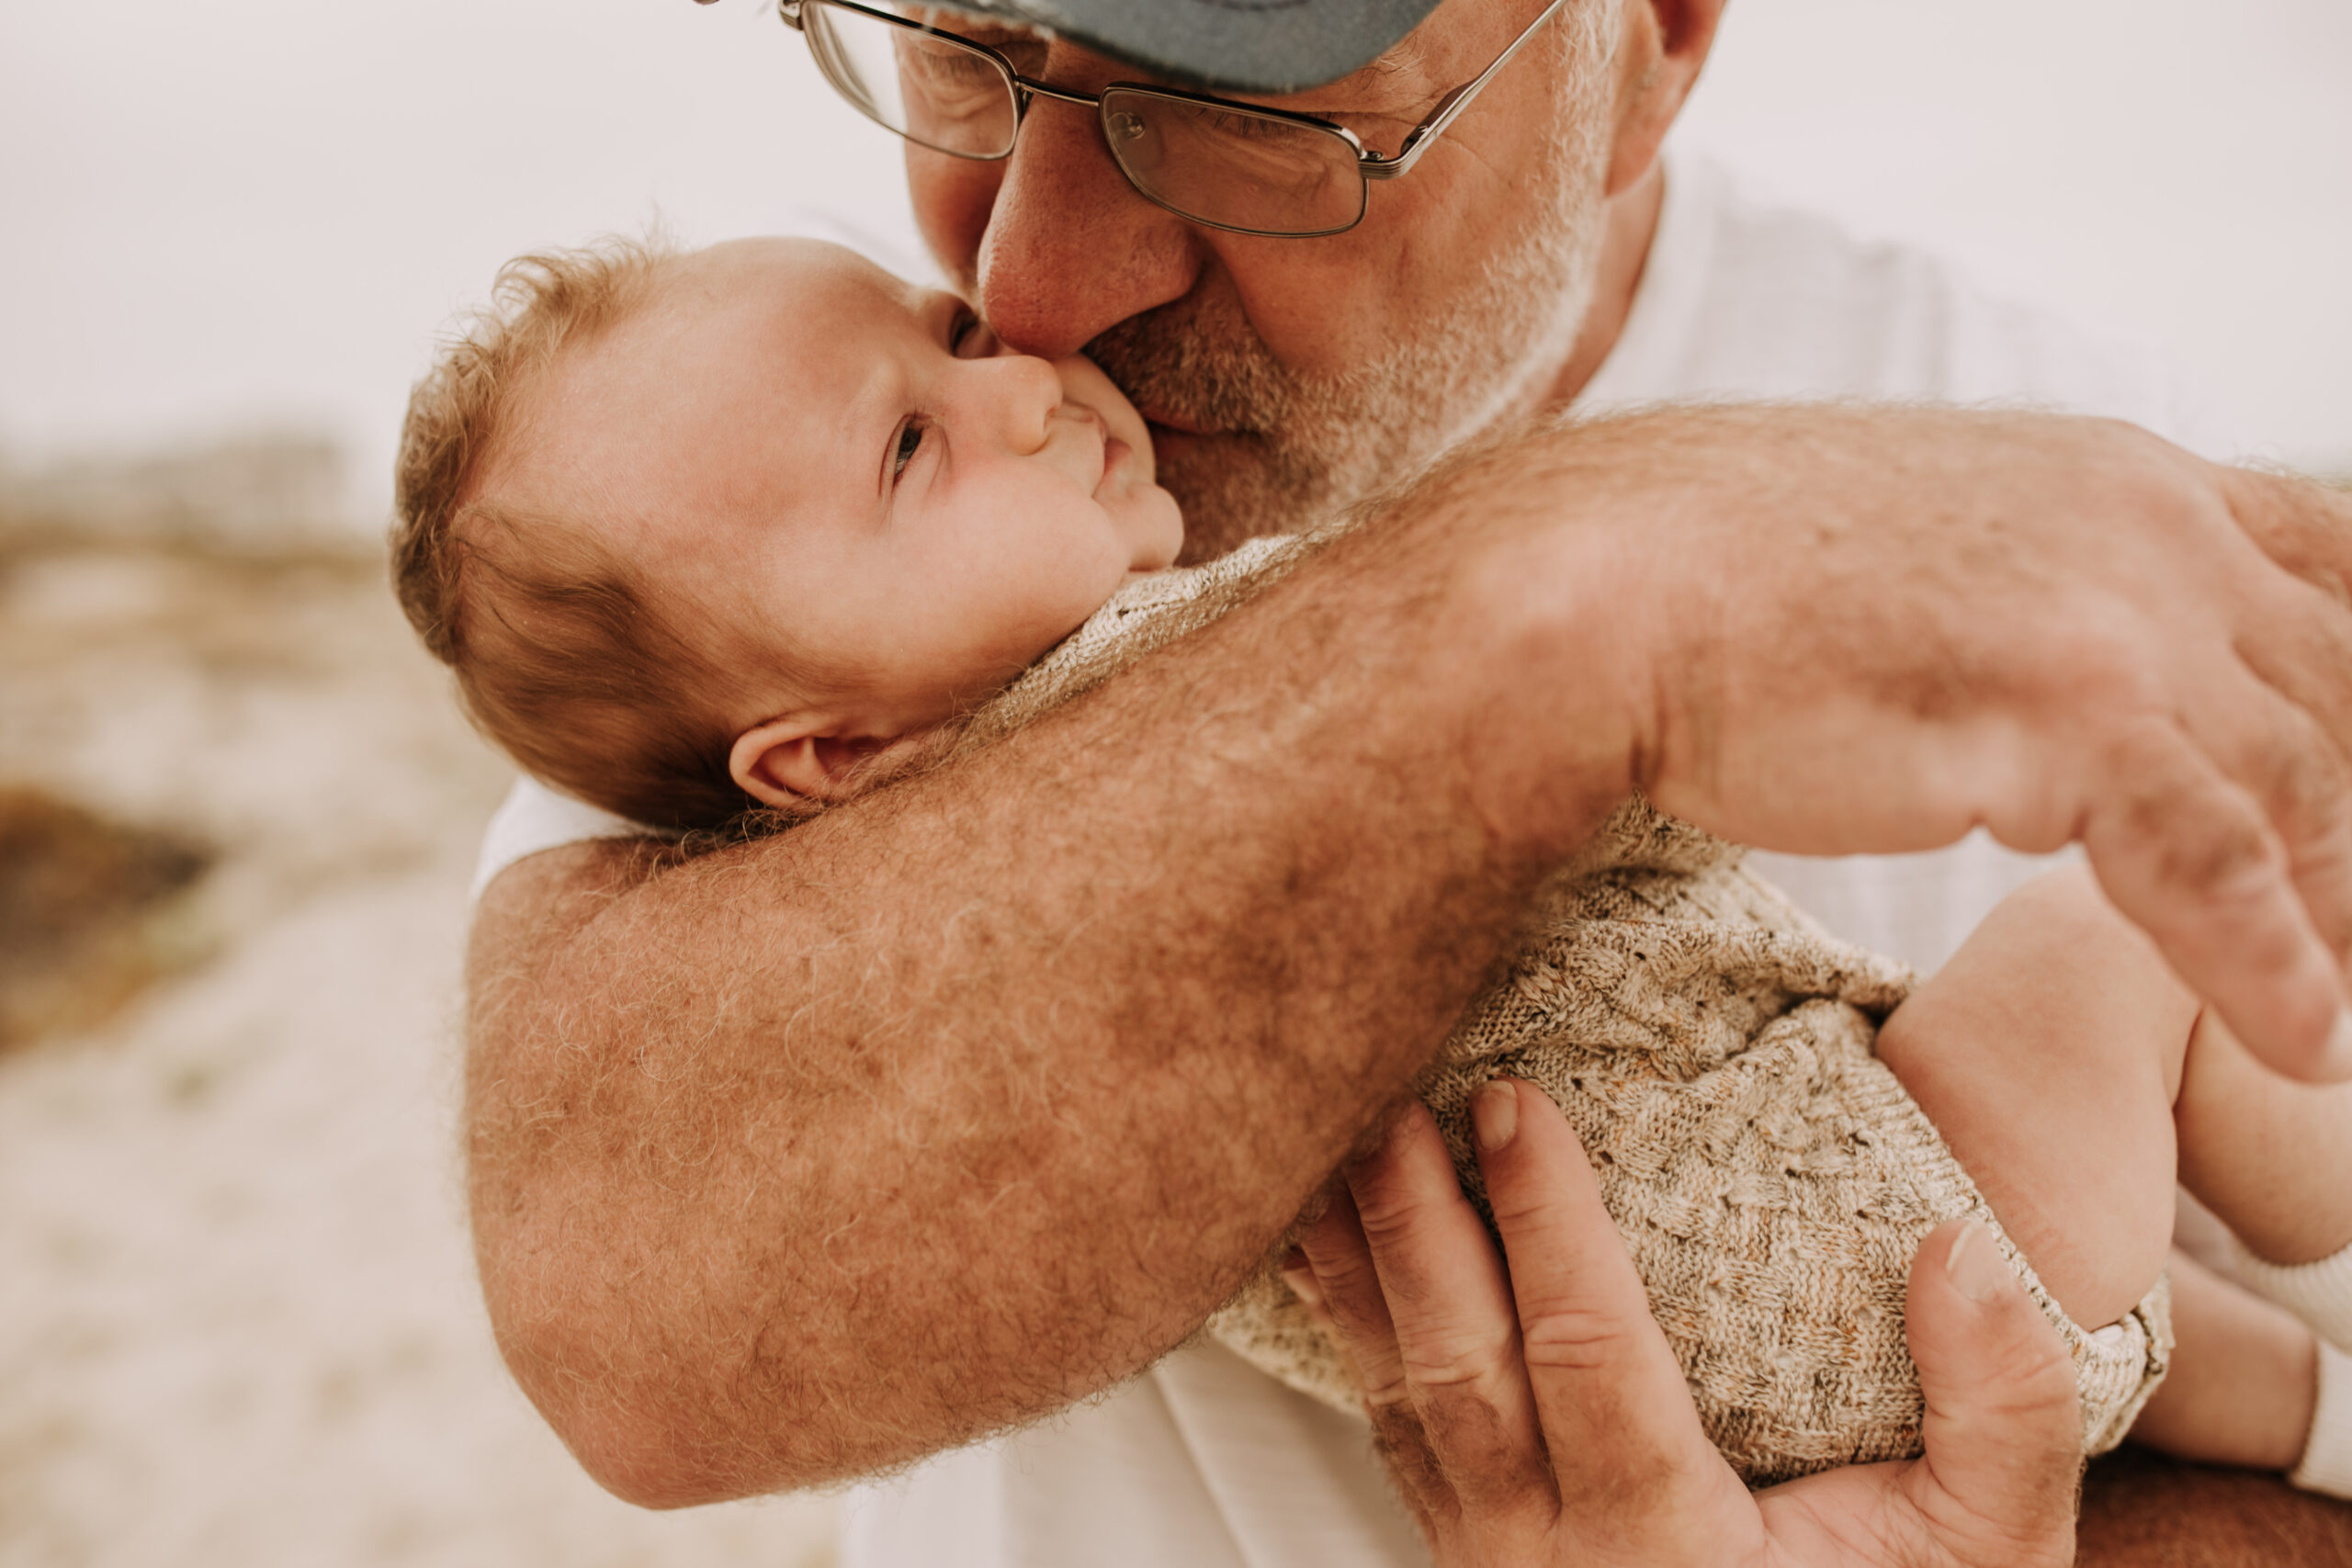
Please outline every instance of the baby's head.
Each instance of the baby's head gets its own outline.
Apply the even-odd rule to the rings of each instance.
[[[413,393],[399,458],[393,556],[401,603],[433,652],[454,668],[470,715],[529,772],[587,800],[658,827],[713,827],[756,805],[788,808],[831,793],[863,759],[927,730],[995,692],[1096,610],[1131,574],[1165,568],[1182,542],[1177,505],[1157,484],[1144,421],[1089,360],[1046,361],[1005,352],[955,296],[915,288],[835,245],[761,239],[678,255],[627,242],[521,259],[502,272],[494,304]]]

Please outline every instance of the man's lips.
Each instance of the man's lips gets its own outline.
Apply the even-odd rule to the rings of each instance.
[[[1161,475],[1181,465],[1194,453],[1204,437],[1176,428],[1147,420],[1147,430],[1152,444],[1156,468]]]
[[[1204,429],[1199,422],[1181,417],[1162,410],[1147,405],[1138,405],[1138,411],[1156,434],[1163,430],[1181,434],[1200,435],[1216,434]]]
[[[1144,412],[1148,431],[1152,440],[1156,460],[1161,468],[1182,461],[1196,450],[1200,444],[1219,433],[1202,430],[1195,422],[1173,418],[1154,411]]]

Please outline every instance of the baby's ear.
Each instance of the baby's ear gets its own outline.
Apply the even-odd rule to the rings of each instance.
[[[789,810],[808,800],[824,800],[836,795],[842,778],[855,764],[889,742],[873,736],[843,739],[831,732],[840,727],[820,716],[796,715],[769,721],[738,737],[730,751],[729,773],[738,785],[764,805]]]

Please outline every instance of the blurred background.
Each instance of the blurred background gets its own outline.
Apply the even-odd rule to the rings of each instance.
[[[500,1371],[472,1286],[455,1148],[457,971],[472,845],[507,776],[464,728],[388,598],[377,556],[398,414],[439,328],[518,250],[662,219],[702,243],[819,213],[913,253],[891,141],[838,104],[757,0],[405,0],[373,6],[291,0],[119,1],[0,12],[0,1564],[813,1564],[828,1561],[831,1503],[803,1498],[657,1517],[615,1504],[582,1478]],[[2164,349],[2199,378],[2260,457],[2352,476],[2352,9],[2331,0],[1741,0],[1678,141],[1864,231],[1927,240],[1968,261],[1996,292],[2046,303]]]

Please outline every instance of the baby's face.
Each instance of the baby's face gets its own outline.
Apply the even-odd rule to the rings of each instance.
[[[1050,362],[1004,352],[954,296],[913,288],[837,246],[768,239],[719,246],[677,263],[658,304],[560,369],[498,482],[541,494],[552,484],[646,569],[680,626],[707,628],[712,650],[744,676],[740,728],[821,698],[836,728],[886,738],[930,724],[997,688],[1080,624],[1131,576],[1170,565],[1183,532],[1175,502],[1153,481],[1153,457],[1142,418],[1087,359]],[[792,686],[763,680],[763,669],[804,672]]]

